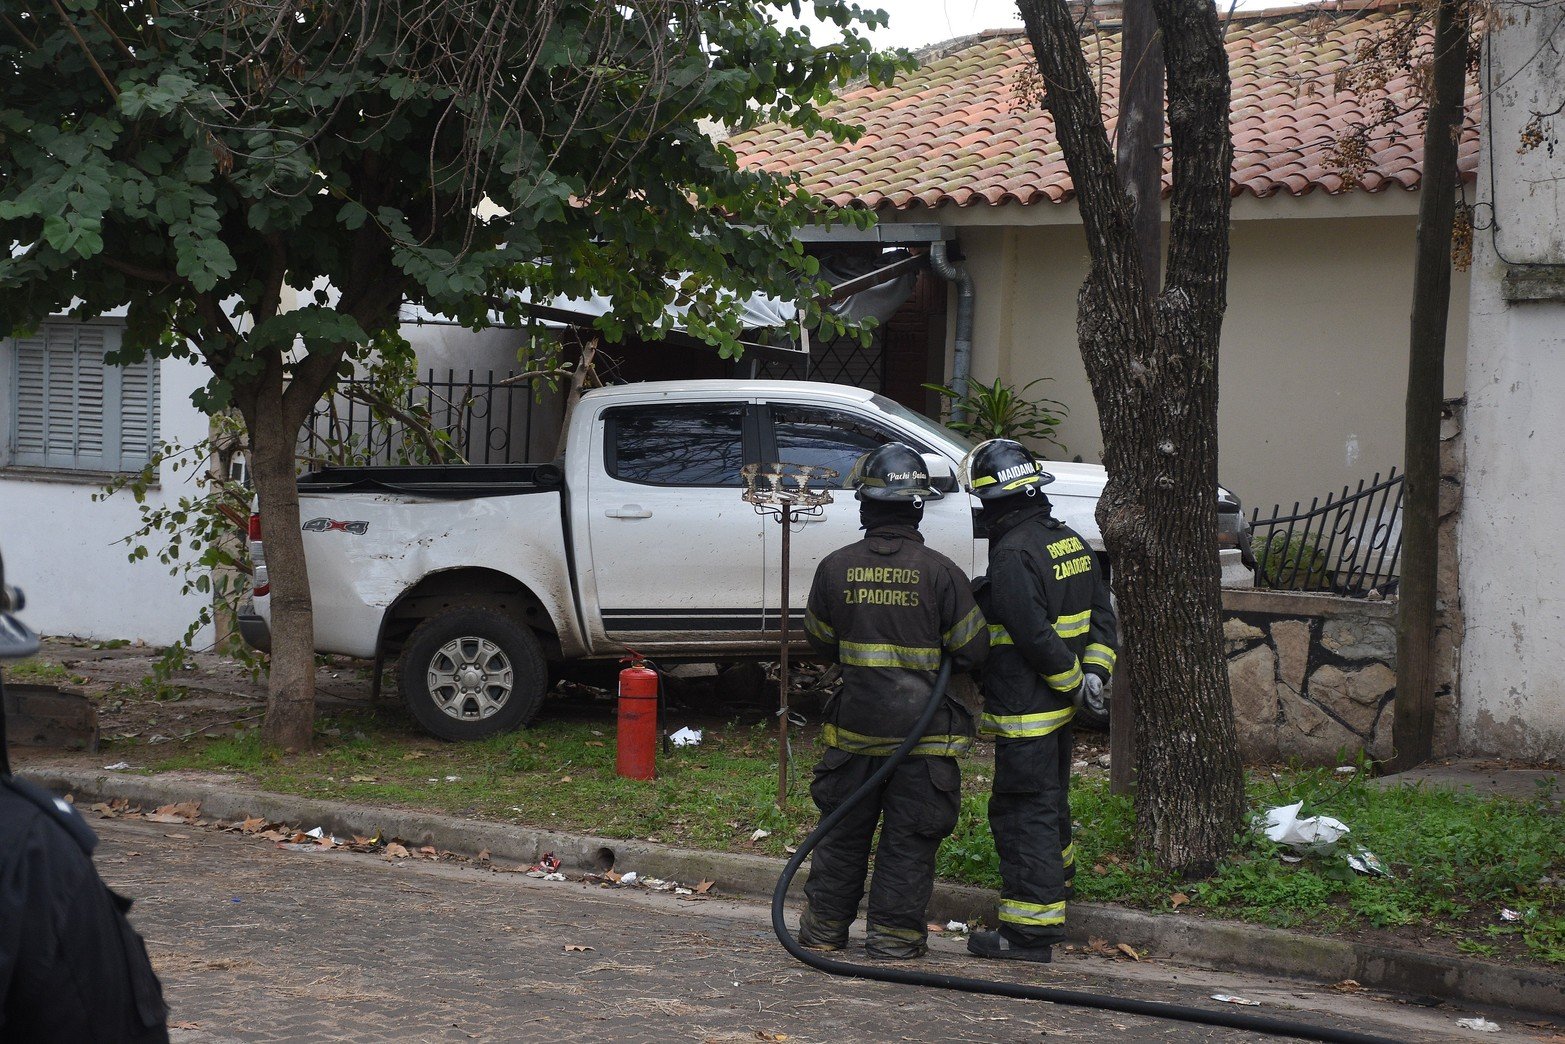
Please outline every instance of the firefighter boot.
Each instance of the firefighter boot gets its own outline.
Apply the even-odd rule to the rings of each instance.
[[[1029,946],[1019,945],[997,931],[985,931],[972,934],[968,941],[967,948],[970,953],[984,958],[1002,960],[1018,960],[1036,963],[1052,963],[1052,947],[1048,944]]]
[[[916,930],[901,929],[869,922],[866,935],[866,952],[869,957],[884,960],[906,960],[920,958],[927,954],[928,948],[924,933]]]
[[[810,906],[807,905],[800,919],[797,935],[798,943],[807,949],[822,951],[837,951],[845,948],[848,938],[848,922],[831,921],[818,917]]]

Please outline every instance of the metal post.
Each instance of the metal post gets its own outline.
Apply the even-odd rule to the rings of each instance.
[[[784,500],[780,520],[782,525],[780,595],[780,623],[781,637],[778,726],[779,752],[777,806],[781,811],[786,807],[788,782],[789,734],[789,643],[790,616],[789,593],[792,504]]]

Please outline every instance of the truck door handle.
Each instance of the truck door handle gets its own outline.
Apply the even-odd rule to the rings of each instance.
[[[648,518],[652,516],[652,511],[633,504],[627,504],[615,509],[610,509],[605,512],[606,516],[611,518],[632,519]]]

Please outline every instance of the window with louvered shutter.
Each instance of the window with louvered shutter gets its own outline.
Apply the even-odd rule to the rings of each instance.
[[[156,360],[145,360],[123,368],[105,364],[105,354],[118,349],[122,332],[117,326],[100,324],[45,323],[34,336],[9,340],[12,397],[9,465],[85,471],[134,471],[144,466],[155,452],[158,434],[158,373]]]

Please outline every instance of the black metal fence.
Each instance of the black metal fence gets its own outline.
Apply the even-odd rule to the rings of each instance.
[[[822,381],[847,385],[877,392],[886,391],[886,361],[883,335],[878,330],[868,347],[864,346],[851,336],[824,339],[812,338],[809,356],[792,359],[771,358],[761,361],[756,376],[765,379],[788,379]]]
[[[444,463],[503,464],[531,461],[534,389],[530,381],[507,382],[514,374],[495,375],[495,371],[445,370],[443,375],[431,368],[423,381],[390,397],[363,376],[341,379],[335,391],[319,403],[299,436],[298,456],[303,466]]]
[[[1251,520],[1257,586],[1296,590],[1328,591],[1351,596],[1364,596],[1375,590],[1384,595],[1394,589],[1399,572],[1404,477],[1394,467],[1383,481],[1379,473],[1367,482],[1361,480],[1355,488],[1343,487],[1341,493],[1313,499],[1305,510],[1298,501],[1286,516],[1278,504],[1264,520],[1257,509]]]

